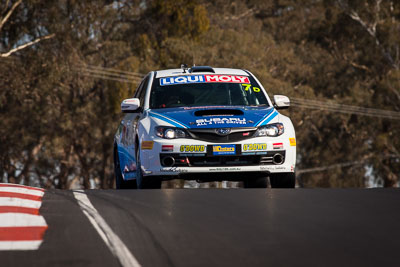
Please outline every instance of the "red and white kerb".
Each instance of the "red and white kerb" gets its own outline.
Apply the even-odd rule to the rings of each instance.
[[[44,189],[12,184],[8,184],[0,183],[0,250],[37,250],[42,243],[44,234],[48,227],[44,218],[39,214],[39,210],[42,203],[42,198],[44,194]]]

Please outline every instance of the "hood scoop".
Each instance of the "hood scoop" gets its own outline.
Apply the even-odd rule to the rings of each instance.
[[[205,110],[201,110],[195,111],[194,115],[197,116],[229,116],[244,115],[244,112],[240,110],[236,109],[209,109]]]

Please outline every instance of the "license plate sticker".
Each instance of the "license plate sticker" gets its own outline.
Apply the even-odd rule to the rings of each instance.
[[[236,155],[236,146],[234,145],[213,145],[213,155]]]

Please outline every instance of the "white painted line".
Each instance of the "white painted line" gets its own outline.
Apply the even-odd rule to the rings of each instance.
[[[34,190],[25,188],[13,187],[0,187],[0,192],[20,193],[23,194],[38,196],[42,197],[44,194],[44,192],[42,191]]]
[[[19,207],[32,208],[39,209],[41,206],[42,202],[40,201],[30,200],[17,198],[7,197],[0,197],[0,206],[6,206]]]
[[[130,266],[137,267],[141,266],[134,256],[133,256],[129,250],[101,216],[92,204],[83,190],[76,190],[73,194],[77,200],[83,212],[87,217],[101,237],[113,254],[120,262],[122,266],[126,267]]]
[[[11,250],[37,250],[40,246],[43,241],[39,240],[40,241],[0,241],[0,251]]]
[[[41,215],[36,215],[20,213],[0,213],[0,227],[20,227],[41,226],[47,226],[47,225],[44,219]]]

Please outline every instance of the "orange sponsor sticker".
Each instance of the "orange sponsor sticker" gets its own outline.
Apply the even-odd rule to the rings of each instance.
[[[289,138],[290,144],[292,146],[296,146],[296,139],[294,138]]]
[[[143,141],[141,145],[141,149],[148,150],[152,150],[153,148],[154,142],[152,141]]]

